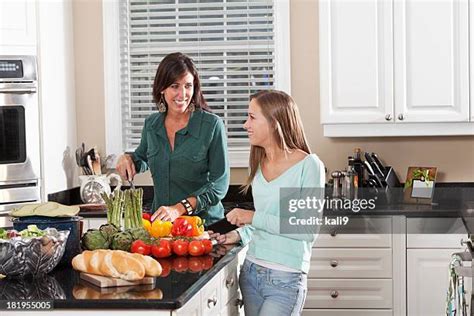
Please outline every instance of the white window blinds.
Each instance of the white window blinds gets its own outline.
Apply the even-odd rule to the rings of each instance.
[[[227,130],[229,149],[241,150],[249,147],[246,133],[242,126],[246,118],[249,95],[263,89],[275,88],[274,0],[150,0],[146,1],[130,0],[121,2],[120,7],[121,95],[123,140],[123,148],[129,150],[136,148],[140,140],[144,119],[157,110],[152,100],[152,86],[157,67],[164,56],[172,52],[183,52],[193,59],[199,71],[203,93],[212,111],[224,120]]]

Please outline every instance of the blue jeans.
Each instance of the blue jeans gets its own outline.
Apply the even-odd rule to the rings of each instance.
[[[261,266],[246,260],[245,260],[240,273],[239,283],[242,293],[244,304],[245,316],[267,315],[278,316],[300,315],[305,301],[307,289],[307,275],[301,272],[289,272],[270,269]]]

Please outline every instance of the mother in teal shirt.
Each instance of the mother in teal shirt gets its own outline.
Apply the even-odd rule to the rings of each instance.
[[[153,220],[157,219],[173,221],[180,215],[197,215],[204,219],[206,226],[223,218],[224,210],[221,201],[228,189],[230,172],[228,163],[226,134],[223,122],[217,115],[211,113],[203,96],[197,70],[191,59],[182,53],[173,53],[168,55],[161,61],[156,74],[153,87],[153,97],[159,112],[150,115],[145,121],[140,144],[133,153],[126,153],[120,157],[116,167],[121,176],[131,181],[136,173],[150,169],[154,183]]]

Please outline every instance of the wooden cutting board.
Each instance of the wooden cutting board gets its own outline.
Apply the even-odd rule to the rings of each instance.
[[[129,286],[147,284],[155,284],[155,277],[144,277],[143,279],[135,281],[129,281],[117,278],[96,275],[82,272],[80,274],[80,278],[97,286],[102,288],[107,287],[112,287]]]

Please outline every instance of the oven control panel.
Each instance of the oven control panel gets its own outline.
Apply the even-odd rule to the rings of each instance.
[[[22,60],[1,60],[0,58],[0,78],[19,78],[17,79],[23,78],[24,74],[23,73],[23,64]]]

